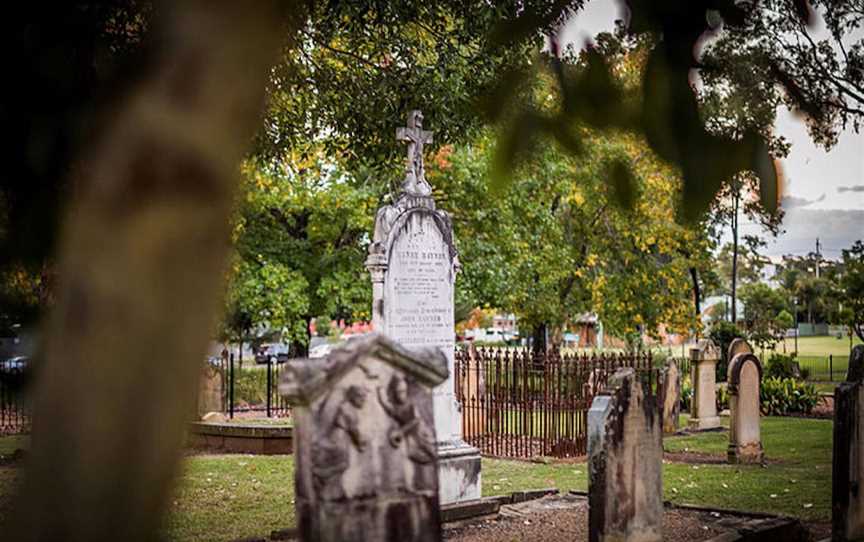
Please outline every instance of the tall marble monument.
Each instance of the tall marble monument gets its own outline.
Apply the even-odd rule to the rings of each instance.
[[[450,217],[446,212],[436,209],[431,187],[425,177],[423,158],[424,145],[432,142],[432,132],[423,129],[421,111],[409,112],[407,127],[396,129],[397,140],[408,143],[406,171],[400,194],[395,202],[379,209],[376,217],[374,234],[366,264],[371,276],[373,287],[373,328],[408,348],[437,347],[446,355],[450,377],[435,389],[433,403],[439,467],[440,502],[444,504],[480,498],[480,451],[463,441],[461,409],[456,399],[453,377],[455,336],[454,319],[454,280],[459,267]]]

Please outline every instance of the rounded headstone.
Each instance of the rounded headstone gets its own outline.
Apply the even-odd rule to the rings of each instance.
[[[852,350],[850,357],[847,374],[847,382],[859,382],[864,380],[864,345],[856,345]]]
[[[727,360],[733,360],[736,355],[743,353],[752,353],[752,348],[746,340],[742,338],[735,338],[730,344],[728,349]]]

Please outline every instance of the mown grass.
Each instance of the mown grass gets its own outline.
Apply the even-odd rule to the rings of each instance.
[[[808,521],[830,521],[832,424],[830,420],[767,417],[762,420],[763,443],[769,462],[767,466],[748,465],[664,463],[664,497],[673,502],[796,516]],[[267,535],[273,530],[291,527],[295,524],[293,500],[293,456],[195,455],[183,459],[183,469],[164,529],[168,538],[179,541],[216,541]],[[519,490],[555,487],[563,491],[588,489],[587,468],[585,462],[559,461],[537,462],[483,459],[483,495],[497,495]],[[729,435],[725,431],[666,438],[664,448],[670,452],[695,452],[725,457]],[[9,498],[19,467],[0,467],[0,503]],[[21,442],[5,437],[0,439],[0,450],[15,449]]]

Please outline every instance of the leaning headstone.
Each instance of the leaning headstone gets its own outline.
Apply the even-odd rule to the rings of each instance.
[[[716,399],[716,378],[715,374],[716,366],[720,358],[720,351],[710,339],[704,339],[699,341],[696,347],[690,350],[691,372],[691,384],[693,392],[691,403],[691,416],[688,424],[690,429],[698,431],[712,429],[720,427],[720,419],[717,414]]]
[[[729,463],[760,463],[763,457],[760,429],[760,386],[762,374],[762,368],[758,357],[749,352],[740,352],[732,359],[728,367],[727,382],[729,396],[730,422],[728,457]]]
[[[662,540],[663,505],[662,498],[662,432],[658,400],[646,383],[641,382],[633,369],[621,369],[610,378],[608,388],[594,399],[588,415],[589,521],[589,542],[613,541],[620,542],[653,542]]]
[[[864,345],[857,345],[851,353],[846,382],[839,385],[836,389],[834,395],[833,462],[832,483],[832,541],[839,542],[864,538],[864,492],[861,487],[864,482],[864,400]]]
[[[660,396],[662,403],[662,425],[664,434],[673,434],[677,432],[679,428],[679,422],[681,395],[681,377],[677,362],[673,359],[670,359],[661,371],[659,376]]]
[[[406,128],[397,129],[397,139],[408,143],[407,167],[400,194],[393,204],[382,207],[377,213],[373,238],[366,263],[373,283],[373,328],[408,348],[435,347],[445,354],[451,378],[437,388],[434,394],[434,414],[438,443],[440,494],[442,504],[480,498],[480,451],[464,442],[461,410],[456,398],[453,379],[455,336],[454,309],[454,282],[459,266],[449,214],[436,208],[431,187],[425,177],[423,146],[432,141],[432,132],[424,130],[421,111],[411,111]]]
[[[350,341],[324,359],[292,360],[285,365],[280,391],[294,407],[295,497],[300,537],[303,542],[369,541],[380,542],[395,540],[431,542],[441,540],[432,389],[448,378],[446,358],[437,350],[408,351],[384,336],[374,335]]]

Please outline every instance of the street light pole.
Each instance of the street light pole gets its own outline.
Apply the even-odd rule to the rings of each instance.
[[[798,312],[797,308],[798,300],[797,296],[793,297],[795,324],[795,356],[797,359],[798,353],[798,332],[799,334],[798,325]]]

